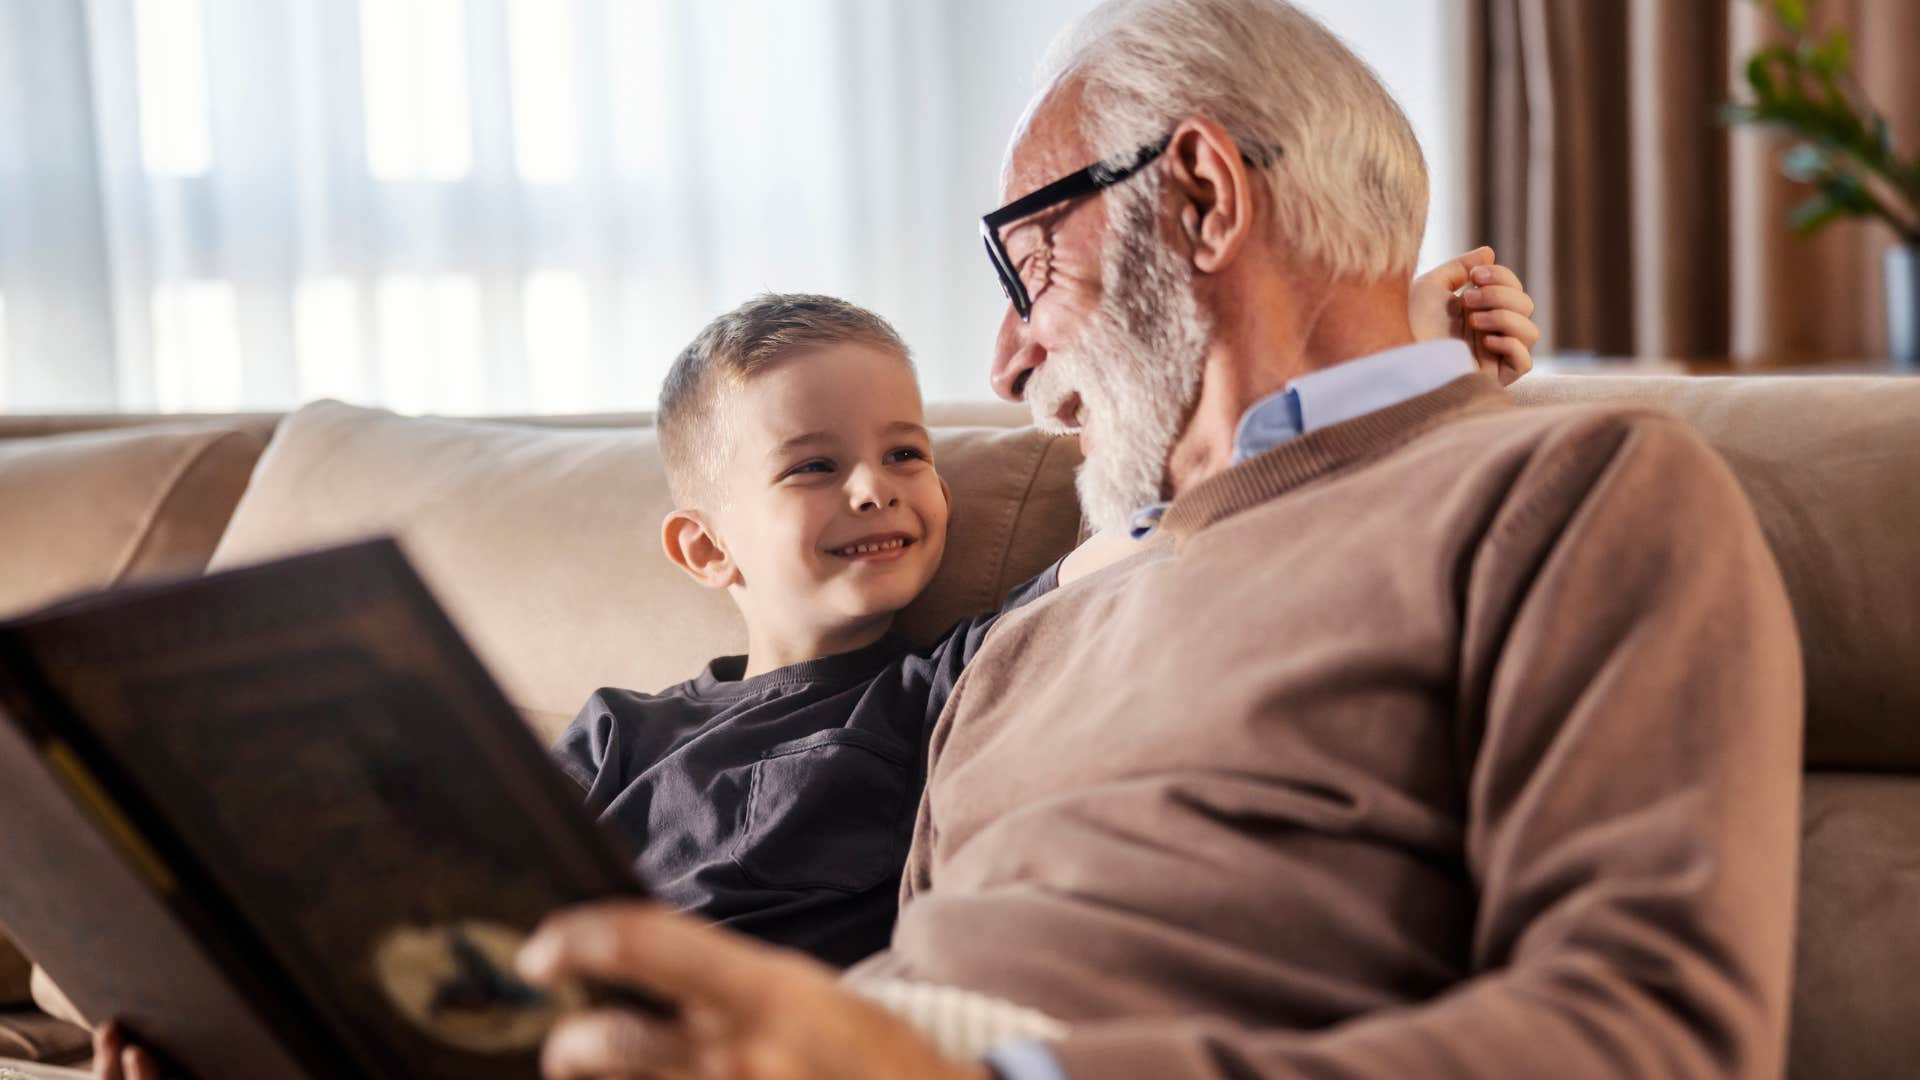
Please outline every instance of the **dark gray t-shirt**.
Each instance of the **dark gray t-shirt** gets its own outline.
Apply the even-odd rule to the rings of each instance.
[[[855,652],[823,657],[743,680],[745,656],[719,657],[696,678],[653,694],[609,688],[597,691],[553,746],[552,754],[565,772],[585,788],[586,805],[634,845],[641,877],[661,900],[775,943],[803,950],[829,963],[846,966],[886,946],[895,919],[900,878],[924,779],[928,737],[956,681],[999,615],[1055,588],[1059,563],[1010,592],[1000,612],[963,619],[932,645],[917,648],[896,635]]]

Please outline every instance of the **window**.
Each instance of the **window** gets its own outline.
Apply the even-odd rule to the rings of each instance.
[[[567,0],[512,0],[509,6],[515,154],[521,177],[530,183],[549,184],[570,180],[577,171],[579,117],[573,80],[577,67],[573,53],[572,4]]]
[[[185,280],[160,286],[154,292],[152,314],[156,405],[163,411],[227,411],[239,409],[242,397],[242,371],[234,286],[227,282],[210,280]]]
[[[148,170],[157,174],[196,175],[207,172],[211,162],[211,140],[209,130],[204,11],[201,0],[136,0],[134,38],[137,56],[142,157]]]
[[[377,291],[381,398],[394,408],[405,412],[478,413],[489,411],[486,359],[480,346],[481,308],[478,281],[465,275],[391,275],[380,280]]]
[[[913,347],[929,400],[980,399],[1004,302],[982,258],[972,223],[999,202],[998,165],[1048,41],[1095,0],[128,0],[116,3],[0,3],[0,282],[11,305],[4,406],[22,410],[287,408],[317,396],[440,413],[650,409],[673,357],[710,316],[764,290],[838,294],[886,315]],[[1435,175],[1427,262],[1461,249],[1463,105],[1453,73],[1466,54],[1457,0],[1303,0],[1357,47],[1399,94]]]
[[[363,91],[367,161],[373,177],[384,180],[455,180],[466,176],[471,169],[467,5],[461,0],[363,0],[359,8],[362,36]]]

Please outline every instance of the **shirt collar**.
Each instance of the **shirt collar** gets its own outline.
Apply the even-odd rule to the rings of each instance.
[[[1418,397],[1477,369],[1467,345],[1452,338],[1404,345],[1293,378],[1284,389],[1256,403],[1244,413],[1235,431],[1233,462],[1239,462],[1306,433],[1327,427]]]
[[[1236,464],[1305,434],[1419,397],[1477,369],[1469,348],[1457,339],[1440,339],[1404,345],[1335,365],[1294,378],[1283,389],[1259,401],[1244,412],[1236,428],[1232,460]],[[1144,539],[1156,530],[1170,503],[1164,502],[1144,506],[1133,513],[1128,529],[1134,539]]]

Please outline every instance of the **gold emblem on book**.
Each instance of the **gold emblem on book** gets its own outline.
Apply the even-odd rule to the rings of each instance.
[[[468,920],[444,925],[403,926],[387,932],[376,945],[373,960],[377,981],[395,1009],[416,1027],[442,1043],[478,1053],[515,1053],[536,1048],[556,1020],[564,1013],[585,1004],[579,989],[565,986],[549,991],[533,987],[514,975],[514,957],[527,935],[500,924]]]

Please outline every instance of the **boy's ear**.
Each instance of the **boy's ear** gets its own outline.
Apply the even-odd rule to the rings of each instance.
[[[950,516],[953,501],[950,487],[944,476],[940,476],[936,473],[946,506]]]
[[[740,582],[740,574],[717,534],[698,511],[677,508],[664,517],[662,525],[662,544],[668,558],[700,585],[709,588],[722,589]]]

